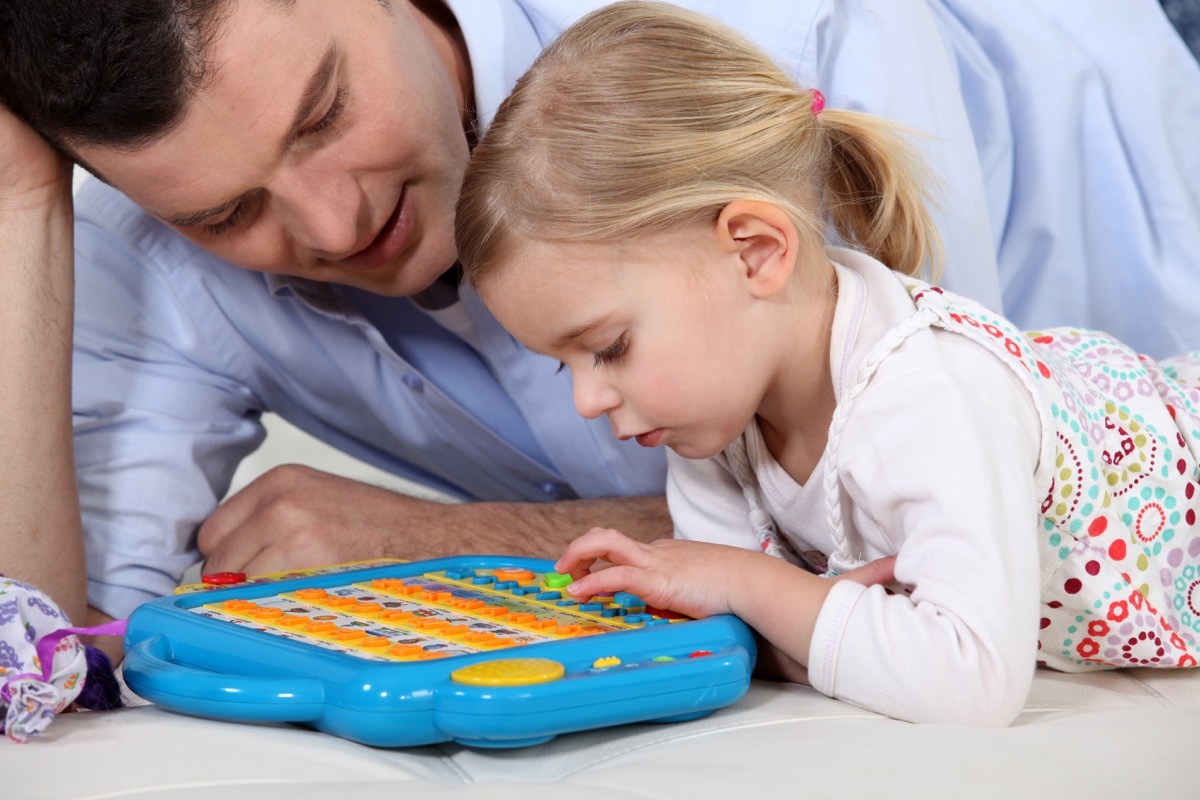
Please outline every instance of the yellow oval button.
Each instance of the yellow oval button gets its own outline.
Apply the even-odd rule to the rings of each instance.
[[[546,659],[524,658],[522,659],[505,659],[482,662],[452,672],[450,677],[454,682],[465,685],[499,687],[532,685],[551,682],[562,678],[565,673],[564,666],[559,662]]]

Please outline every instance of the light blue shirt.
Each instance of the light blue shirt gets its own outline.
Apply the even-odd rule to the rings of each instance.
[[[150,597],[170,592],[195,558],[194,533],[224,493],[239,461],[262,441],[261,412],[272,410],[320,439],[381,468],[466,499],[537,500],[661,493],[664,483],[664,454],[613,440],[606,420],[586,421],[574,413],[569,374],[555,374],[557,363],[527,352],[500,328],[472,292],[463,290],[455,327],[404,299],[356,300],[353,292],[244,271],[217,260],[145,214],[116,191],[90,180],[77,195],[77,310],[75,368],[76,453],[87,545],[90,603],[119,618]],[[820,88],[831,105],[871,111],[930,134],[916,143],[941,179],[939,218],[947,256],[943,284],[1005,311],[1027,328],[1064,322],[1101,327],[1154,354],[1200,345],[1200,314],[1187,301],[1200,296],[1200,216],[1195,175],[1200,174],[1200,72],[1152,0],[929,0],[692,0],[683,4],[725,19],[754,38],[803,84]],[[603,0],[451,0],[470,50],[478,111],[485,126],[515,80],[555,34]]]

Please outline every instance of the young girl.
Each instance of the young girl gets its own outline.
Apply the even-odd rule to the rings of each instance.
[[[926,180],[892,125],[852,111],[826,108],[819,92],[797,87],[748,42],[712,21],[665,5],[633,2],[609,6],[578,23],[538,60],[501,109],[470,164],[457,216],[461,259],[485,303],[518,340],[571,369],[579,413],[609,416],[615,436],[672,450],[667,494],[678,538],[643,546],[612,530],[592,530],[569,546],[556,567],[575,576],[574,597],[628,590],[652,604],[696,616],[735,612],[757,630],[788,676],[849,702],[902,719],[1006,725],[1022,708],[1036,662],[1067,672],[1130,666],[1193,667],[1200,649],[1200,530],[1196,526],[1200,409],[1198,360],[1154,363],[1100,333],[1068,329],[1025,334],[986,308],[911,277],[935,260],[936,239],[924,206]],[[614,566],[588,572],[601,558]]]

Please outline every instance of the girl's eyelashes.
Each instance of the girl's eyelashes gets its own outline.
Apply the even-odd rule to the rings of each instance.
[[[623,356],[628,348],[628,333],[622,333],[611,345],[600,351],[593,353],[593,365],[597,367],[615,362]],[[559,361],[554,374],[558,375],[568,368],[564,361]]]
[[[603,365],[610,364],[620,359],[626,352],[628,348],[628,333],[624,332],[613,343],[606,348],[593,354],[593,358],[594,366],[598,367]]]

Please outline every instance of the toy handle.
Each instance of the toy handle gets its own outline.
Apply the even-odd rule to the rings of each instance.
[[[162,636],[152,636],[140,641],[126,653],[122,668],[125,681],[134,692],[148,701],[179,711],[200,716],[240,721],[297,722],[318,722],[324,714],[324,688],[317,679],[275,676],[230,675],[186,666],[173,660],[168,642]]]

